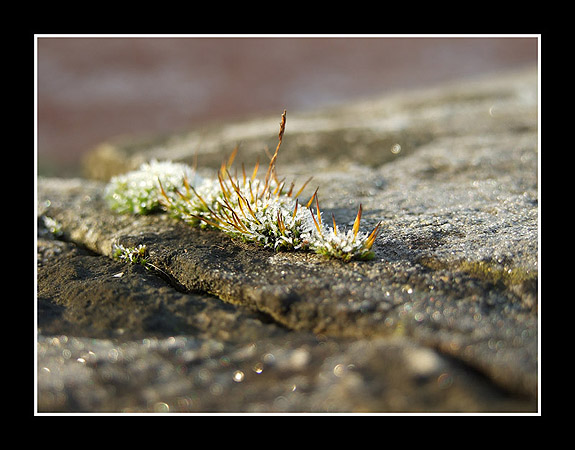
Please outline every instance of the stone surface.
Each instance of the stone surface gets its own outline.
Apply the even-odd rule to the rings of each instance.
[[[38,410],[43,411],[395,412],[418,411],[538,411],[538,167],[537,88],[536,70],[487,80],[388,97],[298,116],[290,113],[278,162],[278,174],[301,183],[313,174],[309,195],[319,186],[320,206],[340,224],[351,225],[361,202],[364,211],[362,229],[369,230],[381,219],[385,227],[374,247],[376,257],[373,261],[344,263],[309,253],[276,253],[230,239],[221,233],[191,228],[164,215],[124,216],[111,213],[102,197],[106,178],[152,158],[196,162],[208,176],[241,140],[237,164],[266,159],[264,147],[275,148],[279,117],[216,126],[154,143],[108,143],[89,157],[86,179],[38,179]],[[147,245],[153,267],[129,266],[111,259],[113,244]],[[55,233],[50,231],[46,216],[59,224]]]

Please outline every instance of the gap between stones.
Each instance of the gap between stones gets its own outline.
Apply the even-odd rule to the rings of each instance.
[[[281,329],[293,331],[293,329],[280,321],[276,320],[272,314],[240,301],[231,301],[223,299],[216,295],[209,289],[193,288],[189,288],[185,286],[173,275],[168,267],[161,268],[156,264],[162,264],[158,260],[144,267],[151,275],[160,280],[167,286],[182,294],[192,294],[211,297],[213,300],[227,304],[237,308],[244,308],[255,314],[260,321],[265,324],[272,324]],[[73,239],[68,234],[64,234],[60,236],[53,236],[53,239],[71,244],[81,249],[89,255],[98,258],[105,258],[108,260],[116,260],[109,255],[95,251],[83,242]],[[125,245],[131,245],[134,239],[140,243],[141,237],[126,236],[118,240]],[[131,264],[127,262],[123,264]]]

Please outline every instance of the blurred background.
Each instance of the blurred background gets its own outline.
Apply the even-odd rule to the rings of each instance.
[[[309,37],[239,37],[187,38],[165,37],[132,38],[82,37],[42,37],[37,39],[38,171],[39,175],[73,176],[81,174],[80,165],[84,155],[102,142],[124,136],[143,138],[196,129],[209,122],[235,120],[261,114],[277,114],[284,109],[298,112],[407,89],[427,87],[447,82],[537,65],[538,42],[536,37],[460,38],[355,38],[342,36],[337,38]]]

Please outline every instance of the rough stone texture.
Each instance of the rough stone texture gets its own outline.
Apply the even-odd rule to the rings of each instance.
[[[85,179],[39,179],[38,184],[38,411],[346,412],[481,411],[538,411],[538,143],[536,70],[498,78],[403,94],[300,115],[289,113],[278,165],[279,174],[300,183],[313,174],[309,195],[318,185],[321,207],[341,224],[352,224],[360,202],[364,209],[362,228],[369,230],[381,219],[386,226],[376,243],[374,261],[344,263],[308,253],[277,253],[231,240],[221,233],[191,228],[164,215],[124,216],[111,213],[102,198],[105,178],[153,158],[191,162],[195,159],[208,176],[241,140],[239,161],[266,160],[264,147],[275,148],[279,116],[217,126],[153,143],[108,143],[90,156]],[[110,259],[114,242],[126,245],[147,244],[153,268],[129,266]],[[48,231],[42,217],[49,217],[60,223],[61,231],[55,234]]]

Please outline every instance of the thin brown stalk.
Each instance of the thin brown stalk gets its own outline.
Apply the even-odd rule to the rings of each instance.
[[[303,191],[307,185],[313,178],[313,176],[306,181],[300,189],[295,195],[294,197],[296,198],[300,197],[299,196]]]
[[[218,178],[220,185],[223,194],[226,199],[229,198],[229,191],[226,187],[225,185],[225,181],[223,179],[222,172],[220,171],[218,171]]]
[[[336,237],[337,235],[337,227],[334,215],[332,212],[333,228],[333,232]]]
[[[317,195],[317,194],[319,187],[318,187],[306,205],[306,208],[310,208],[311,205],[313,201]]]
[[[318,218],[319,223],[320,227],[322,225],[321,214],[319,204],[318,197],[316,194],[316,207]]]
[[[278,182],[276,179],[277,186],[275,190],[274,190],[272,194],[275,195],[277,194],[278,197],[282,194],[283,188],[285,184],[285,178]]]
[[[259,165],[259,157],[258,160],[257,159],[251,178],[252,183],[255,179],[258,171]]]
[[[317,222],[313,213],[313,210],[310,209],[310,212],[315,225],[318,232],[321,237],[322,235],[322,233],[320,227]]]
[[[186,191],[188,198],[190,195],[190,187],[189,182],[186,175],[183,176],[183,181]]]
[[[264,188],[262,192],[262,198],[265,194],[269,187],[270,180],[272,173],[275,169],[275,165],[279,150],[282,142],[283,136],[285,129],[286,119],[286,115],[287,111],[284,109],[281,120],[280,124],[280,128],[278,136],[278,143],[276,149],[272,158],[269,165],[267,173],[265,179],[265,183]]]
[[[283,221],[282,215],[281,215],[280,211],[278,211],[277,216],[278,222],[278,226],[282,235],[285,235],[285,229],[286,231],[285,225]]]
[[[239,148],[239,144],[237,144],[229,157],[226,165],[226,169],[229,169],[233,163],[238,152]]]
[[[379,222],[366,240],[366,246],[369,250],[372,247],[381,229],[382,223],[383,222]]]
[[[249,183],[249,189],[251,198],[251,202],[255,204],[255,200],[252,188],[252,180],[250,180]]]
[[[168,196],[164,189],[160,179],[158,176],[158,181],[160,188],[161,193],[163,197],[167,200],[168,204],[171,204],[171,200]]]
[[[190,197],[183,194],[176,188],[174,188],[175,193],[183,200],[187,203],[189,204],[191,203],[189,198]]]
[[[292,219],[295,219],[298,208],[298,205],[299,199],[296,198],[296,203],[295,205],[293,214]]]
[[[211,215],[217,217],[217,214],[213,211],[212,210],[207,203],[198,193],[193,186],[190,186],[190,187],[192,191],[200,201],[203,205],[209,212]]]
[[[361,219],[362,211],[362,205],[360,204],[358,212],[356,218],[354,222],[353,229],[354,237],[356,237],[358,233]]]
[[[214,222],[202,216],[201,216],[194,214],[190,214],[190,217],[192,217],[204,222],[208,225],[221,230],[221,225]]]

